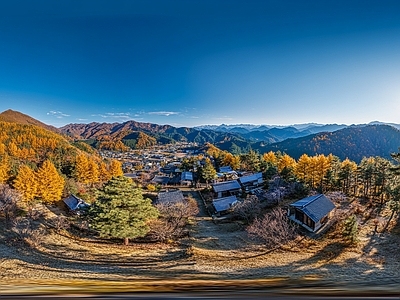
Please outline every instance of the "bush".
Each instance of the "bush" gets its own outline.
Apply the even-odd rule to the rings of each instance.
[[[261,218],[256,218],[252,224],[247,228],[247,232],[251,237],[264,243],[267,248],[271,249],[288,243],[296,239],[298,235],[297,232],[297,227],[291,223],[289,223],[286,215],[281,208],[275,208],[270,212],[266,214]]]

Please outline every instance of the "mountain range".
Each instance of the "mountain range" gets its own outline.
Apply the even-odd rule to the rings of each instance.
[[[263,153],[270,151],[279,151],[284,152],[297,159],[304,153],[310,155],[331,153],[342,159],[348,158],[358,162],[365,156],[378,156],[389,158],[391,153],[397,152],[400,145],[400,124],[373,122],[366,124],[353,125],[333,124],[321,124],[311,123],[282,126],[242,124],[232,125],[206,125],[193,128],[187,127],[176,127],[169,125],[162,125],[132,121],[121,123],[100,123],[94,122],[87,124],[69,124],[60,128],[47,125],[24,114],[10,110],[0,113],[0,121],[13,122],[36,125],[67,136],[75,140],[84,140],[95,146],[104,141],[122,142],[129,147],[134,147],[138,145],[148,145],[156,142],[161,144],[177,142],[194,142],[200,144],[211,143],[222,149],[236,154],[253,149]]]

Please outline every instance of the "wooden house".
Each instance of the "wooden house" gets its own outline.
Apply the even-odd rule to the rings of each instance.
[[[244,189],[249,189],[254,188],[260,186],[263,182],[262,174],[261,172],[253,174],[244,176],[243,176],[238,179],[241,185]]]
[[[331,214],[335,207],[331,200],[322,194],[317,194],[319,195],[310,196],[302,199],[289,205],[288,216],[290,219],[299,224],[306,229],[312,232],[316,232],[327,223]]]
[[[241,188],[241,187],[237,180],[230,180],[232,181],[228,181],[212,184],[212,188],[216,197],[219,198],[238,194],[240,192]]]
[[[230,196],[221,198],[214,199],[212,202],[212,205],[214,209],[215,214],[218,215],[228,212],[236,203],[238,203],[237,197],[233,195],[234,196]]]
[[[158,198],[156,203],[160,203],[165,204],[170,203],[174,204],[175,203],[182,202],[184,201],[184,197],[182,191],[180,190],[170,190],[168,191],[161,192],[158,194]]]

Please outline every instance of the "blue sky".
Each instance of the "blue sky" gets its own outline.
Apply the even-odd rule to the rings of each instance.
[[[375,121],[400,123],[400,1],[349,1],[223,0],[92,0],[38,0],[32,1],[8,0],[0,2],[0,111],[11,109],[20,111],[49,124],[60,126],[70,123],[141,121],[178,126],[194,126],[204,124],[237,124],[242,123],[283,125],[308,122],[357,124]]]

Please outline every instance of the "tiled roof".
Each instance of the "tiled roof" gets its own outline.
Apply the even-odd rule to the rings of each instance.
[[[181,190],[176,190],[172,191],[160,192],[158,195],[158,202],[161,203],[174,203],[179,202],[184,200],[184,197]]]
[[[193,181],[193,173],[191,172],[182,172],[181,177],[181,181]]]
[[[225,211],[231,208],[237,201],[237,200],[236,196],[230,196],[228,197],[221,198],[217,199],[214,199],[212,203],[216,211],[216,212],[220,212]]]
[[[306,214],[308,216],[315,222],[317,222],[320,220],[335,208],[335,205],[326,196],[322,194],[318,194],[313,196],[307,197],[298,201],[294,203],[290,204],[290,206],[295,207]]]
[[[230,180],[232,181],[227,181],[219,183],[213,184],[212,186],[214,190],[216,193],[221,192],[227,191],[240,189],[241,187],[237,180]]]
[[[258,181],[260,178],[262,182],[262,173],[260,172],[261,173],[256,173],[251,175],[245,176],[239,178],[239,181],[243,184],[250,182]]]
[[[224,173],[226,173],[232,171],[232,168],[229,166],[223,166],[219,168],[219,172]]]

